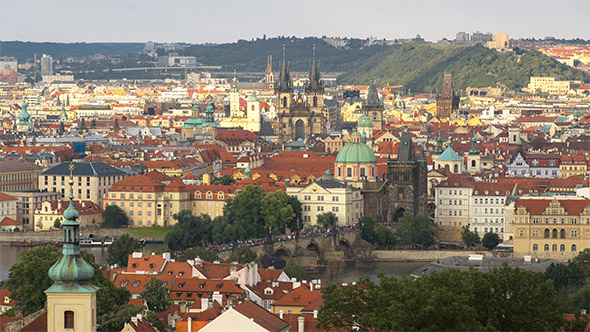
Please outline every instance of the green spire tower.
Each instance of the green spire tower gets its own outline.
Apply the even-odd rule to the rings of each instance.
[[[469,150],[469,154],[472,155],[477,155],[481,152],[477,149],[477,140],[475,135],[475,131],[474,130],[473,136],[471,140],[471,149]]]
[[[434,154],[441,155],[443,151],[443,140],[441,136],[440,130],[439,130],[437,139],[436,140],[436,146],[434,150]]]
[[[94,274],[94,269],[81,255],[79,243],[80,237],[80,225],[77,221],[79,213],[75,208],[73,202],[73,176],[74,164],[70,164],[70,178],[69,205],[62,215],[66,221],[62,224],[63,234],[63,241],[62,254],[58,260],[49,270],[49,276],[55,283],[45,291],[47,298],[47,331],[51,332],[67,330],[72,332],[83,331],[96,332],[96,293],[97,287],[91,284],[90,280]]]

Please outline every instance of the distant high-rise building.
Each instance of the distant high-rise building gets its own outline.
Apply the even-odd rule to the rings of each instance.
[[[52,56],[44,54],[43,55],[40,61],[41,61],[41,75],[53,75],[53,60]]]
[[[487,43],[487,47],[491,49],[495,49],[498,51],[502,51],[511,50],[511,42],[508,34],[506,33],[499,33],[495,35],[494,35],[492,41],[488,41]]]
[[[452,77],[450,73],[444,73],[443,87],[442,94],[436,97],[437,115],[440,118],[447,118],[451,116],[454,112],[458,105],[459,98],[454,93],[452,83]]]
[[[16,59],[11,57],[0,57],[0,82],[9,83],[17,83],[18,77],[18,63]]]
[[[470,36],[469,33],[465,32],[458,32],[456,35],[456,42],[469,42],[470,38],[469,40]]]
[[[491,41],[493,37],[492,38],[492,33],[488,32],[489,33],[482,33],[478,31],[477,31],[472,34],[471,39],[472,42],[484,42]]]
[[[151,52],[155,51],[155,43],[152,41],[147,41],[144,46],[144,50],[147,52]]]

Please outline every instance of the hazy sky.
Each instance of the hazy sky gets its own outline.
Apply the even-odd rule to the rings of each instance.
[[[553,36],[559,38],[577,38],[590,39],[590,0],[350,0],[91,0],[0,0],[0,40],[49,41],[65,42],[80,41],[94,42],[99,41],[181,41],[193,43],[213,42],[218,43],[266,36],[332,36],[365,38],[371,36],[390,39],[414,37],[418,33],[427,40],[436,41],[445,37],[453,40],[457,31],[507,32],[512,38]]]

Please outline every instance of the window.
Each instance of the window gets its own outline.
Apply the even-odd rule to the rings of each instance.
[[[311,200],[311,196],[309,195],[305,195],[304,198],[304,200]]]
[[[320,201],[324,201],[324,196],[317,196],[317,200]]]
[[[123,207],[125,206],[125,202],[120,202],[120,206]]]
[[[544,246],[544,250],[545,252],[549,252],[549,244],[545,244]]]
[[[133,207],[134,206],[134,202],[129,202],[129,207]]]
[[[324,211],[324,206],[317,206],[317,211]]]
[[[553,252],[557,252],[557,244],[553,244],[552,246],[552,250]]]
[[[308,205],[305,205],[303,208],[304,211],[310,211],[311,209],[312,208]]]
[[[338,212],[338,210],[339,210],[337,206],[333,206],[335,207],[332,207],[332,212]]]
[[[524,235],[524,230],[520,230],[519,232],[519,236],[523,237]]]
[[[560,252],[565,252],[565,246],[566,245],[562,244],[560,246]]]
[[[539,230],[533,230],[532,232],[532,236],[535,237],[539,237]]]
[[[537,244],[533,244],[533,250],[534,252],[538,251],[538,245]]]
[[[64,329],[74,329],[74,312],[69,310],[64,312]]]
[[[332,201],[339,201],[339,197],[337,196],[332,196]]]
[[[570,232],[570,236],[572,237],[576,237],[578,236],[577,231],[578,230],[573,230]]]
[[[578,251],[577,250],[577,247],[574,243],[571,247],[571,251],[574,252]]]
[[[142,202],[138,202],[137,205],[138,207],[142,207]],[[147,203],[150,204],[151,206],[151,203]]]

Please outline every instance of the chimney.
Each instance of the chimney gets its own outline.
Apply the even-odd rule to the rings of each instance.
[[[279,318],[282,319],[284,318],[284,311],[285,310],[281,309],[279,311]]]
[[[192,319],[190,316],[187,321],[188,323],[188,330],[186,331],[191,332],[192,332]]]
[[[305,320],[304,316],[299,316],[298,319],[298,332],[304,332],[305,330],[304,323],[305,325]]]
[[[204,311],[207,309],[208,309],[209,304],[207,303],[209,302],[208,298],[204,297],[202,298],[201,299],[201,310]]]
[[[213,301],[217,301],[220,305],[223,305],[222,300],[222,293],[221,295],[219,291],[214,291],[213,296],[212,294],[212,299]]]
[[[313,318],[316,319],[318,318],[318,311],[316,308],[313,312]]]

